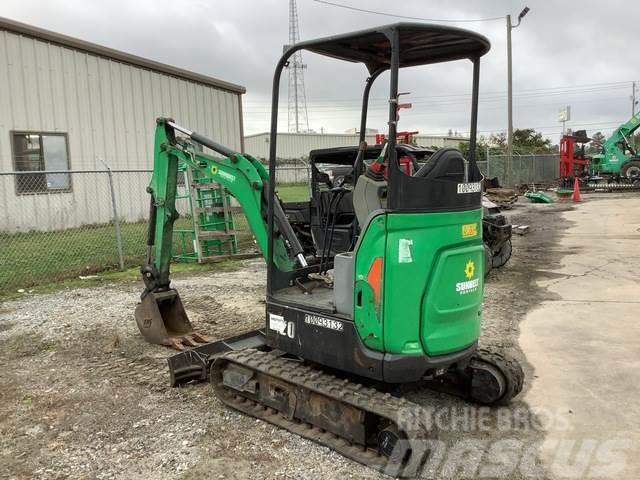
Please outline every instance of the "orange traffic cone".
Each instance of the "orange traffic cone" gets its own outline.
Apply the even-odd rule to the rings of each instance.
[[[578,177],[574,177],[574,184],[572,197],[571,197],[574,202],[580,202],[581,200],[579,182]]]

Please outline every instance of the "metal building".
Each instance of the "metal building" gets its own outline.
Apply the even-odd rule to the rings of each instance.
[[[45,173],[53,171],[83,171],[104,170],[106,165],[115,170],[148,169],[152,167],[153,134],[156,116],[166,116],[235,149],[243,150],[243,129],[241,96],[246,90],[237,85],[0,17],[0,231],[50,230],[111,221],[111,206],[108,199],[97,198],[99,190],[104,188],[102,176],[76,173]],[[150,176],[146,171],[137,174],[118,173],[120,180],[115,185],[120,217],[125,221],[136,221],[148,214],[148,195],[144,192]],[[14,174],[21,171],[43,171],[37,174]]]
[[[341,146],[353,146],[358,145],[358,134],[330,134],[308,133],[278,133],[278,148],[277,157],[283,160],[296,160],[308,158],[309,152],[314,149]],[[246,152],[260,159],[268,159],[269,151],[269,132],[245,136],[244,140]],[[417,135],[416,140],[419,145],[430,147],[458,147],[460,142],[469,141],[462,137]],[[365,138],[368,144],[375,144],[375,135],[367,135]]]

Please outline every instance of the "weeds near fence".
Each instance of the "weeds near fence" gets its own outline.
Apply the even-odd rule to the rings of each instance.
[[[37,231],[14,233],[0,232],[1,245],[0,252],[0,291],[15,292],[19,289],[29,289],[33,287],[66,281],[105,272],[114,272],[120,270],[118,251],[116,247],[116,235],[113,223],[108,223],[51,231]],[[122,245],[123,261],[125,270],[132,268],[136,270],[144,261],[146,250],[147,221],[131,223],[120,223],[120,230]],[[239,253],[255,250],[255,245],[243,213],[234,213],[234,219],[236,224],[238,248]],[[278,189],[282,201],[306,201],[309,197],[308,188],[306,184],[280,185]],[[181,217],[174,225],[175,229],[188,229],[191,225],[191,218]]]

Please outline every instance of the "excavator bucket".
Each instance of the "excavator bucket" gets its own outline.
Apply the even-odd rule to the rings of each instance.
[[[135,310],[135,316],[138,327],[143,337],[150,343],[162,345],[174,348],[178,350],[184,350],[185,346],[196,346],[200,343],[208,342],[209,338],[194,331],[185,310],[178,293],[174,288],[158,292],[148,292],[137,306]]]

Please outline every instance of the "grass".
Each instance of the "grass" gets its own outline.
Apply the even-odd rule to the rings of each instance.
[[[91,225],[59,231],[1,234],[0,263],[0,300],[22,295],[18,290],[45,292],[61,288],[93,285],[108,281],[137,278],[139,265],[143,262],[146,254],[146,241],[147,223],[142,222],[121,225],[122,244],[125,270],[120,272],[114,225]],[[283,185],[278,188],[281,199],[286,202],[303,201],[310,197],[306,185]],[[253,244],[243,215],[235,214],[236,229],[244,233],[237,238],[239,251],[244,251]],[[219,264],[215,266],[176,262],[172,266],[172,272],[218,269],[225,267]],[[181,218],[175,224],[176,229],[192,227],[190,220]],[[79,276],[93,276],[99,276],[81,280]]]
[[[3,267],[0,271],[0,284],[3,288],[10,287],[24,288],[74,276],[93,274],[97,272],[119,268],[114,226],[110,225],[99,225],[49,232],[31,232],[12,234],[2,238],[3,247],[0,251],[0,263]],[[139,264],[145,253],[145,239],[146,225],[139,223],[121,225],[125,265],[130,265],[135,261]]]
[[[23,293],[15,289],[6,289],[0,290],[0,301],[4,301],[19,298],[27,295],[44,294],[72,288],[94,287],[111,284],[115,282],[123,282],[130,281],[141,282],[140,275],[139,266],[135,266],[124,270],[106,271],[89,276],[85,279],[81,279],[77,277],[54,282],[50,282],[28,288]],[[182,263],[176,262],[172,264],[171,269],[172,276],[181,276],[208,272],[214,270],[220,272],[237,270],[241,265],[240,261],[232,259],[224,259],[223,261],[203,264],[183,262]]]
[[[278,193],[282,201],[287,202],[305,201],[310,198],[309,189],[307,184],[294,184],[290,185],[282,185],[277,188]]]
[[[116,272],[110,280],[116,280],[118,275],[129,277],[128,270],[117,272],[120,268],[114,226],[106,224],[48,232],[31,232],[12,234],[3,236],[0,252],[0,297],[5,297],[22,289],[27,290],[37,286],[57,285],[70,279],[86,285],[88,280],[81,280],[79,276],[90,276],[104,272]],[[132,268],[136,275],[146,255],[146,223],[121,224],[123,255],[125,268]],[[186,219],[180,219],[176,224],[176,228],[185,228],[190,221]],[[247,235],[239,235],[238,242],[241,247],[247,245]],[[172,267],[172,271],[181,271],[177,263]]]

